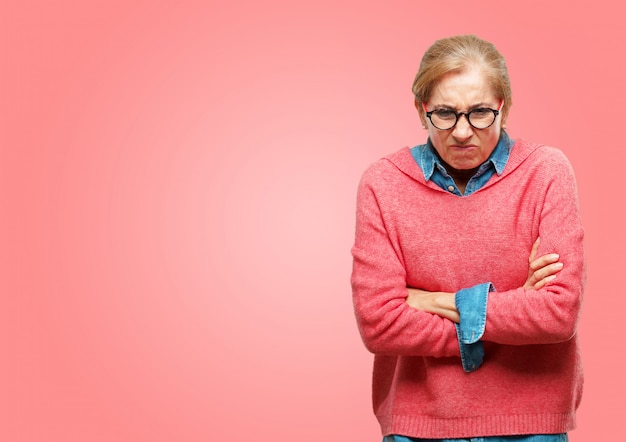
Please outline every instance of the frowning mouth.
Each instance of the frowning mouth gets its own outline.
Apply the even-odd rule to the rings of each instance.
[[[452,145],[449,147],[456,149],[465,149],[476,148],[477,146],[472,144],[469,144],[465,145]]]

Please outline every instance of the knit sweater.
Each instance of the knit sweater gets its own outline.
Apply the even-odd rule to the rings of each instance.
[[[575,428],[575,411],[581,400],[583,378],[576,330],[582,297],[584,277],[583,236],[574,175],[568,160],[558,149],[517,140],[502,175],[494,175],[483,188],[466,197],[455,196],[426,180],[407,147],[369,166],[359,185],[352,279],[353,298],[358,327],[367,349],[374,353],[373,386],[373,407],[384,435],[393,434],[425,438],[452,438],[500,435],[562,433]],[[406,302],[407,286],[426,290],[453,292],[485,282],[492,282],[497,290],[489,294],[485,330],[482,340],[485,352],[483,366],[471,373],[463,372],[454,322],[410,307]],[[550,284],[537,291],[521,289],[527,278],[530,249],[537,237],[541,238],[538,256],[556,251],[565,267]]]

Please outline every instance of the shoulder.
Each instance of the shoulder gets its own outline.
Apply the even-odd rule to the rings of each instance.
[[[551,163],[565,163],[570,164],[564,152],[560,149],[556,147],[548,145],[542,144],[529,143],[522,140],[521,143],[526,143],[535,147],[529,155],[536,160],[541,159],[539,160],[547,161]]]
[[[404,147],[372,163],[364,172],[361,179],[361,185],[373,185],[377,187],[389,184],[397,184],[398,180],[405,180],[408,178],[411,180],[424,181],[422,172],[412,155],[409,147]]]
[[[573,173],[572,166],[564,152],[558,148],[550,145],[535,143],[521,139],[516,140],[512,148],[510,161],[511,170],[518,168],[523,170],[534,169],[550,174],[559,171]]]
[[[514,145],[511,155],[518,149],[517,156],[518,165],[510,168],[509,173],[512,178],[511,184],[521,186],[527,192],[536,192],[544,196],[548,194],[555,195],[577,195],[577,185],[574,170],[568,158],[562,150],[553,146],[528,142],[520,139]]]

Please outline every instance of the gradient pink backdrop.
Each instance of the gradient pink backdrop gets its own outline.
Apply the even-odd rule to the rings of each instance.
[[[356,184],[366,166],[385,154],[426,139],[411,103],[410,85],[423,51],[438,37],[471,32],[494,42],[508,59],[515,100],[508,126],[512,135],[562,147],[576,169],[587,236],[589,274],[581,330],[587,381],[577,430],[571,433],[570,441],[626,440],[623,344],[625,216],[621,170],[626,160],[622,137],[624,92],[623,23],[612,1],[471,2],[403,1],[377,2],[347,1],[8,1],[0,5],[0,397],[0,440],[12,442],[65,441],[381,441],[370,407],[371,357],[360,342],[353,316],[349,282]]]

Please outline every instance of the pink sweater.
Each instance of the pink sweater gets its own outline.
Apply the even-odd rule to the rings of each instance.
[[[363,176],[359,186],[352,280],[354,306],[358,325],[365,346],[375,354],[373,376],[373,407],[384,433],[426,438],[448,438],[567,432],[575,427],[575,411],[581,400],[583,378],[576,331],[584,280],[583,236],[574,174],[565,156],[555,148],[517,140],[502,176],[494,175],[482,189],[466,197],[455,196],[428,182],[407,147],[373,164]],[[407,286],[433,291],[453,291],[492,281],[497,291],[489,294],[486,328],[483,338],[485,356],[483,366],[470,374],[463,371],[454,323],[441,317],[412,309],[406,304]],[[526,282],[531,245],[539,235],[541,239],[539,255],[556,251],[565,266],[552,283],[537,292],[519,288]]]

